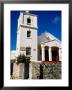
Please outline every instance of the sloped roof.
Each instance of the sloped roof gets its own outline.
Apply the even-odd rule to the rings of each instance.
[[[45,42],[49,42],[53,40],[55,40],[61,43],[61,41],[53,35],[52,34],[48,32],[46,32],[42,33],[39,37],[38,35],[38,44],[44,43]]]

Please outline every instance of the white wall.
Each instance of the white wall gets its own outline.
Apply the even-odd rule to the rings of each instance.
[[[10,59],[15,59],[16,57],[16,51],[11,51],[10,54]]]
[[[26,48],[26,47],[31,47],[31,60],[36,60],[37,61],[38,58],[37,58],[37,43],[38,41],[37,41],[37,17],[33,15],[28,14],[30,15],[22,14],[22,13],[20,15],[18,20],[18,31],[17,31],[18,33],[17,33],[17,56],[18,54],[23,53],[26,55],[26,50],[25,51],[20,51],[20,47],[25,47]],[[27,25],[27,18],[30,17],[31,20],[31,25]],[[27,37],[27,32],[29,30],[31,31],[31,37]],[[27,26],[26,28],[25,26]],[[24,19],[22,20],[22,19]],[[23,22],[25,22],[23,23]],[[22,16],[23,15],[23,16]],[[23,21],[24,20],[24,21]],[[22,26],[21,25],[22,25]],[[32,28],[31,28],[32,27]]]
[[[24,48],[29,47],[31,47],[31,60],[37,60],[37,30],[31,29],[30,28],[31,33],[31,37],[27,37],[27,28],[22,28],[20,32],[20,47],[26,47]],[[25,55],[25,50],[24,53]],[[34,49],[35,49],[35,50],[34,51]]]
[[[55,40],[56,41],[52,41],[45,43],[44,44],[45,47],[46,45],[50,47],[54,47],[55,46],[61,48],[61,43]]]
[[[25,26],[29,26],[37,28],[37,17],[36,16],[24,15],[24,24]],[[30,16],[31,21],[31,25],[27,25],[27,18],[29,18]]]
[[[20,30],[17,31],[17,36],[16,47],[16,56],[19,55],[20,47]]]

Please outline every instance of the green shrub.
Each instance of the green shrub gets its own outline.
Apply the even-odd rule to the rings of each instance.
[[[17,64],[22,63],[30,63],[30,57],[27,57],[23,54],[19,54],[21,55],[18,55],[17,59],[16,57],[16,62]]]

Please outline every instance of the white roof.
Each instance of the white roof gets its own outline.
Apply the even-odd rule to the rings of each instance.
[[[53,40],[55,40],[60,43],[61,43],[61,41],[50,33],[49,32],[45,32],[41,34],[38,38],[38,43],[40,44],[45,42],[49,42]]]

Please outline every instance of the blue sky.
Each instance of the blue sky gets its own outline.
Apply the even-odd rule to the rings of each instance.
[[[49,32],[52,34],[60,40],[61,40],[61,11],[30,11],[30,13],[38,15],[38,36],[42,34],[40,33],[46,32],[44,31]],[[11,48],[11,50],[16,50],[16,45],[17,31],[17,22],[20,12],[21,11],[11,11],[11,19],[10,17],[11,24],[10,22],[11,26],[11,30],[10,33],[11,31],[10,35],[11,37],[9,38],[11,38],[10,42]]]

